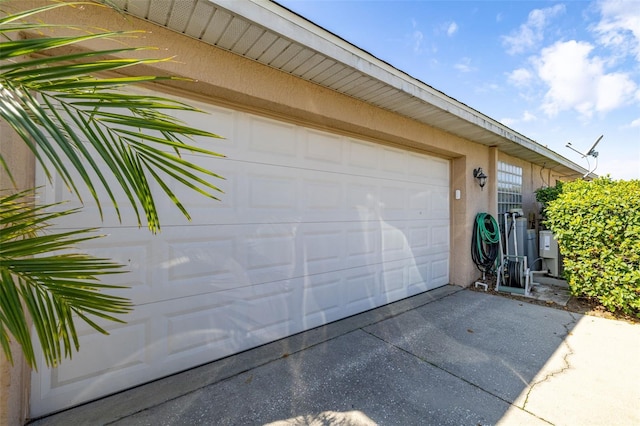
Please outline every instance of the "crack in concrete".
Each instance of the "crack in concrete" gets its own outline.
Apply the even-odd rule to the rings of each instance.
[[[499,395],[495,394],[479,385],[467,379],[466,378],[444,368],[438,364],[433,362],[414,353],[402,347],[398,346],[391,342],[378,335],[363,329],[360,330],[390,346],[417,359],[438,369],[492,396],[510,405],[512,405],[510,401],[504,398]]]
[[[521,410],[537,418],[542,421],[554,425],[546,419],[540,417],[534,413],[526,410],[516,405],[511,401],[486,389],[478,384],[471,381],[462,376],[450,371],[435,363],[417,355],[406,349],[396,345],[380,336],[362,328],[360,330],[381,341],[386,344],[419,360],[434,367],[439,370],[454,377],[471,386],[507,404],[511,407]],[[568,326],[571,322],[564,327],[568,330]]]
[[[569,361],[569,357],[573,355],[574,351],[572,347],[567,343],[567,339],[571,334],[570,327],[575,325],[577,322],[577,320],[573,314],[569,313],[572,320],[565,324],[563,324],[566,333],[562,341],[562,345],[568,349],[567,353],[563,356],[563,360],[564,366],[557,370],[553,371],[549,373],[542,379],[537,381],[530,385],[524,401],[522,405],[522,409],[526,411],[526,407],[530,397],[533,391],[536,386],[545,382],[563,373],[572,367]]]

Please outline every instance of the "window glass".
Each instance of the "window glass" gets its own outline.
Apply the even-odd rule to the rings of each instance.
[[[501,222],[505,213],[512,209],[522,209],[522,168],[517,166],[511,165],[504,162],[498,162],[498,209],[499,219]]]

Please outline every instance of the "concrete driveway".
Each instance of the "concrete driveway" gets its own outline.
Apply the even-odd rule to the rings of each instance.
[[[452,286],[447,286],[258,348],[34,422],[38,425],[103,424],[130,425],[373,425],[483,425],[487,424],[528,425],[640,425],[640,325],[586,316]]]

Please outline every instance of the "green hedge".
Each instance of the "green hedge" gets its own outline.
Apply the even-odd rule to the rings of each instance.
[[[580,180],[564,184],[562,192],[557,199],[549,203],[546,210],[547,219],[545,223],[553,232],[558,240],[560,250],[564,257],[564,267],[573,295],[597,298],[602,305],[611,311],[620,311],[640,318],[640,180],[614,181],[606,177],[589,182]]]

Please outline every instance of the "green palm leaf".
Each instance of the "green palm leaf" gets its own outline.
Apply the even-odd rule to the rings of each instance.
[[[64,356],[71,356],[72,351],[79,348],[74,323],[75,316],[89,319],[89,324],[102,333],[109,334],[95,322],[90,320],[89,315],[112,321],[123,322],[115,315],[128,313],[132,307],[131,302],[125,298],[104,294],[104,290],[120,289],[124,287],[99,283],[99,276],[124,272],[121,265],[111,261],[75,252],[78,243],[102,237],[95,234],[93,229],[84,229],[64,232],[48,232],[51,221],[78,212],[78,208],[54,212],[49,210],[58,204],[36,206],[27,198],[30,192],[20,192],[16,194],[0,196],[0,343],[10,360],[9,337],[10,333],[21,346],[29,364],[35,368],[36,362],[29,325],[28,316],[32,319],[47,365],[56,366]]]
[[[135,85],[179,78],[154,76],[129,76],[137,65],[152,65],[171,58],[129,59],[128,53],[154,48],[126,46],[122,41],[134,39],[140,31],[90,33],[78,27],[78,35],[58,35],[70,28],[36,21],[38,14],[60,7],[88,6],[104,7],[93,2],[55,3],[32,10],[6,12],[0,0],[0,117],[10,125],[34,154],[44,173],[50,180],[55,174],[82,202],[81,193],[88,192],[103,216],[103,203],[111,204],[117,216],[121,220],[120,199],[133,207],[139,226],[145,223],[152,232],[160,231],[160,222],[152,189],[155,185],[189,220],[189,213],[179,199],[177,191],[167,184],[169,179],[214,200],[221,191],[214,183],[221,176],[184,159],[184,153],[201,156],[222,156],[192,142],[196,138],[220,138],[216,134],[189,126],[169,114],[174,111],[202,112],[186,104],[158,96],[137,95],[121,90]],[[77,244],[100,237],[90,229],[60,232],[51,229],[51,223],[78,210],[54,211],[56,205],[36,205],[26,191],[11,195],[0,195],[0,345],[10,360],[12,356],[9,341],[12,337],[19,343],[29,364],[36,368],[36,358],[32,339],[37,337],[47,365],[54,366],[80,348],[74,321],[81,319],[99,332],[106,333],[101,320],[122,322],[119,316],[133,309],[128,299],[107,294],[121,287],[100,283],[99,278],[104,275],[123,272],[122,266],[107,259],[97,258],[77,252]],[[86,42],[112,40],[122,43],[115,48],[95,51],[86,50]],[[11,176],[10,163],[0,154],[0,166]],[[56,30],[56,37],[46,36],[47,29]],[[34,337],[31,331],[29,319],[33,325]]]
[[[221,177],[212,171],[190,165],[182,157],[183,153],[214,156],[222,155],[192,144],[194,137],[219,138],[216,134],[188,126],[165,112],[169,110],[200,111],[185,104],[156,96],[133,95],[118,91],[127,86],[173,78],[153,76],[119,77],[99,77],[103,73],[122,73],[125,69],[139,65],[148,65],[169,59],[134,59],[117,57],[143,48],[122,47],[98,52],[94,51],[66,53],[62,49],[96,39],[134,38],[138,32],[107,32],[72,36],[13,38],[14,31],[31,28],[23,20],[36,14],[62,5],[54,5],[0,19],[0,34],[8,39],[0,43],[0,116],[11,125],[33,152],[48,178],[57,173],[66,186],[81,199],[81,190],[73,176],[77,174],[102,213],[99,186],[106,190],[108,199],[120,218],[119,198],[107,182],[114,180],[133,208],[139,225],[143,224],[142,215],[146,218],[148,228],[153,232],[159,231],[160,224],[155,204],[151,198],[152,181],[189,217],[175,193],[162,180],[174,176],[183,186],[213,199],[222,191],[210,181]],[[147,147],[166,148],[173,150],[150,162]],[[4,158],[0,158],[0,164],[10,173]]]

